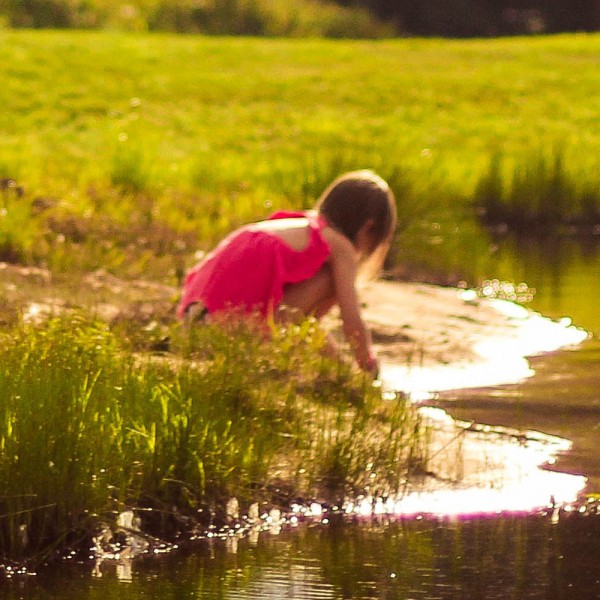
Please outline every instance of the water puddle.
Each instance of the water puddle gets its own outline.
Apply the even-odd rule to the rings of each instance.
[[[402,498],[387,503],[384,511],[396,514],[474,515],[507,512],[530,512],[543,507],[574,503],[586,486],[586,477],[552,470],[557,457],[569,451],[572,445],[570,440],[530,430],[522,431],[505,427],[496,427],[455,419],[441,408],[422,406],[420,411],[430,436],[428,469],[430,473],[419,485],[410,488]],[[458,363],[399,366],[395,364],[383,364],[382,369],[383,396],[403,393],[416,402],[433,399],[437,392],[515,383],[535,374],[528,357],[579,344],[589,337],[588,332],[573,325],[569,319],[552,320],[507,300],[489,299],[486,303],[506,319],[506,326],[486,338],[477,340],[473,347],[475,357]],[[473,299],[470,291],[458,292],[466,303]]]

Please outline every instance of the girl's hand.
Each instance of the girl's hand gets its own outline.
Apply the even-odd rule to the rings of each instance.
[[[379,379],[379,375],[380,371],[379,363],[377,359],[374,355],[370,355],[369,359],[366,365],[365,371],[371,374],[375,380]]]

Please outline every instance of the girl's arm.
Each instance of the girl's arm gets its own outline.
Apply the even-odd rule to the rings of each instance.
[[[330,260],[336,297],[340,310],[345,337],[353,348],[357,363],[364,370],[376,374],[378,366],[371,348],[371,336],[361,316],[360,307],[355,285],[358,268],[358,258],[356,250],[350,241],[343,235],[330,228],[326,228],[323,233],[330,246]]]

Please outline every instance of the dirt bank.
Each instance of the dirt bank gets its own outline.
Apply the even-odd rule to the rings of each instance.
[[[417,395],[435,391],[515,382],[532,374],[526,357],[578,343],[588,334],[564,321],[554,322],[513,303],[493,298],[480,298],[471,290],[462,290],[423,284],[379,281],[371,283],[360,292],[366,320],[372,332],[375,347],[381,362],[384,387]],[[27,320],[73,308],[89,311],[110,322],[120,321],[143,327],[167,327],[173,323],[179,289],[175,286],[142,280],[124,280],[101,270],[78,277],[53,274],[45,269],[0,263],[0,325],[22,318]],[[339,322],[334,315],[324,324],[327,328],[339,329]]]

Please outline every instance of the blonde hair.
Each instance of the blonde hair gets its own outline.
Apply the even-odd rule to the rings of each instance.
[[[370,230],[371,246],[361,263],[361,277],[372,278],[380,271],[390,246],[396,226],[396,207],[394,195],[386,181],[371,170],[359,170],[346,173],[337,178],[323,193],[316,204],[317,211],[326,218],[328,223],[354,243],[361,227],[368,221],[373,221]]]

